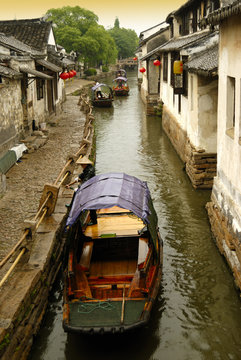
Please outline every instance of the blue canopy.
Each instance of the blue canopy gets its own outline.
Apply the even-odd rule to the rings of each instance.
[[[121,77],[118,77],[112,81],[116,81],[121,80],[126,82],[127,80],[127,78],[123,77],[119,76]]]
[[[122,173],[108,173],[96,176],[83,183],[81,187],[76,192],[66,225],[69,226],[73,225],[78,218],[82,211],[89,210],[94,210],[116,206],[132,211],[137,216],[142,219],[145,224],[149,223],[149,218],[151,215],[155,217],[155,212],[152,206],[150,194],[147,183],[140,180],[135,177]]]
[[[97,88],[105,86],[105,87],[110,88],[107,84],[101,83],[99,84],[97,84],[91,88],[94,92]]]

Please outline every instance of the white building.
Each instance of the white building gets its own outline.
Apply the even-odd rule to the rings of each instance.
[[[208,15],[208,23],[214,26],[219,25],[220,32],[219,55],[219,82],[218,105],[217,166],[217,175],[214,179],[211,201],[207,206],[210,220],[219,250],[224,255],[227,260],[229,265],[233,272],[236,284],[241,290],[241,181],[240,183],[241,175],[241,68],[240,64],[241,54],[241,1],[237,0]]]

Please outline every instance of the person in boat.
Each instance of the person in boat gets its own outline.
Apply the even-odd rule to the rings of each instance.
[[[70,188],[73,184],[79,183],[77,189],[76,187],[71,203],[67,206],[71,208],[75,195],[75,194],[79,187],[86,181],[95,176],[95,168],[92,161],[90,160],[85,156],[81,157],[83,158],[77,160],[76,164],[81,164],[83,171],[70,183],[66,185],[66,188]],[[91,225],[97,224],[97,218],[96,211],[94,210],[90,210]]]
[[[100,86],[98,87],[97,88],[95,91],[97,99],[98,98],[102,98],[103,97],[102,94],[101,87]],[[99,83],[99,81],[98,83],[96,80],[95,85],[100,85]]]

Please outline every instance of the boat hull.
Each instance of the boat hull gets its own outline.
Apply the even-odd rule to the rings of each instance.
[[[149,299],[143,300],[128,300],[126,307],[125,317],[122,324],[120,323],[122,304],[122,300],[113,301],[109,300],[103,303],[103,319],[99,318],[97,321],[95,310],[95,307],[99,308],[99,303],[97,306],[95,302],[92,303],[93,307],[90,312],[84,308],[86,303],[80,302],[74,302],[71,304],[65,304],[63,326],[65,332],[91,335],[98,334],[115,334],[133,331],[145,326],[149,322],[152,309],[157,297],[160,288],[162,275],[162,268],[159,267],[156,281],[151,296]]]
[[[92,105],[96,107],[111,107],[112,105],[113,99],[108,100],[110,99],[105,100],[107,99],[103,100],[94,100],[92,101]]]

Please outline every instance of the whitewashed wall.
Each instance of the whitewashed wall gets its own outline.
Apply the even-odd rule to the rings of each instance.
[[[240,62],[241,56],[241,41],[240,41],[241,27],[240,16],[232,16],[221,23],[220,30],[220,45],[219,68],[219,89],[218,112],[218,142],[217,146],[218,152],[218,174],[214,184],[214,190],[218,195],[218,200],[221,208],[225,209],[226,203],[226,210],[229,209],[235,219],[232,224],[236,223],[235,227],[241,226],[241,143],[240,139],[241,133],[241,70]],[[227,103],[230,96],[230,90],[228,90],[227,81],[228,76],[235,79],[235,127],[230,129],[227,118],[228,108]],[[232,200],[232,207],[228,203]]]

